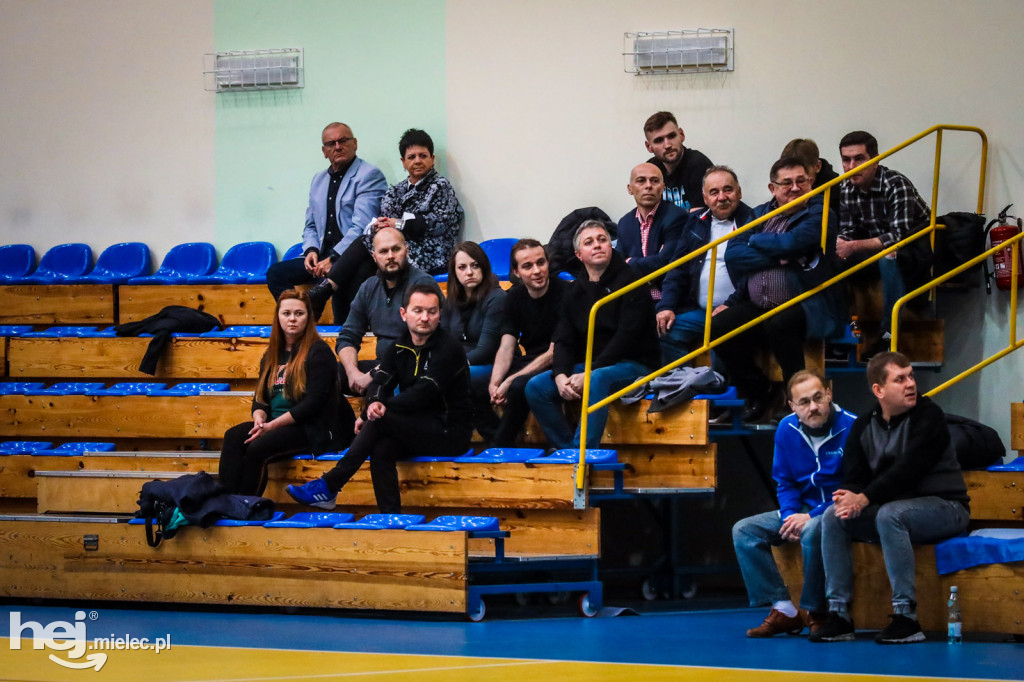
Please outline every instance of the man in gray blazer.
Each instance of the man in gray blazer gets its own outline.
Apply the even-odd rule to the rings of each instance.
[[[269,268],[267,275],[267,284],[275,299],[284,291],[300,284],[311,284],[325,277],[333,263],[362,232],[368,223],[379,214],[381,199],[387,188],[386,178],[379,169],[357,157],[357,140],[347,124],[336,122],[327,125],[322,132],[322,153],[331,165],[312,178],[303,236],[303,257],[279,262]],[[337,325],[345,320],[336,320]]]

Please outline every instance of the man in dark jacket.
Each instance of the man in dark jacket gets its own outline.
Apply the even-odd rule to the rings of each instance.
[[[586,276],[571,283],[563,298],[561,319],[555,333],[552,369],[536,376],[527,383],[526,398],[550,444],[557,448],[580,447],[580,428],[572,429],[562,410],[562,401],[580,401],[583,393],[584,366],[590,310],[595,302],[638,278],[611,245],[610,236],[604,223],[586,220],[578,229],[574,239],[576,255],[586,268]],[[602,307],[596,319],[589,399],[593,403],[626,386],[650,371],[658,361],[658,348],[652,300],[644,287],[640,287]],[[607,416],[607,407],[589,415],[586,442],[587,448],[599,446]]]
[[[299,503],[333,510],[338,492],[369,457],[375,496],[380,513],[401,513],[401,503],[396,461],[419,455],[462,455],[468,449],[472,431],[470,408],[468,362],[461,343],[440,327],[441,298],[433,284],[416,284],[407,289],[401,315],[407,326],[407,332],[381,356],[380,365],[372,371],[372,382],[367,390],[363,414],[356,422],[357,435],[346,454],[333,469],[320,478],[299,486],[289,485],[286,490]]]
[[[715,272],[714,287],[711,303],[712,312],[721,305],[735,292],[735,286],[727,270],[724,255],[728,242],[718,248],[715,262],[709,259],[709,250],[666,275],[661,298],[656,304],[656,321],[661,344],[661,356],[663,364],[668,364],[689,352],[695,344],[703,338],[711,279],[712,268]],[[726,235],[753,220],[753,212],[742,200],[742,191],[734,171],[726,166],[711,166],[703,178],[703,197],[709,209],[693,215],[685,226],[675,252],[669,261],[675,260]]]
[[[730,240],[724,259],[737,291],[713,313],[711,338],[718,338],[792,299],[814,284],[809,278],[827,265],[828,259],[821,251],[823,202],[817,196],[796,204],[757,227]],[[776,402],[781,403],[781,387],[774,387],[755,362],[761,348],[768,348],[781,366],[784,384],[804,366],[803,342],[808,331],[818,329],[826,318],[830,320],[838,315],[820,293],[803,305],[792,306],[718,346],[718,354],[728,370],[730,380],[748,401],[742,419],[748,422],[759,420]],[[798,158],[790,157],[775,162],[770,172],[769,190],[775,198],[754,209],[754,218],[760,217],[798,200],[810,191],[812,176]],[[823,304],[812,314],[806,314],[811,301]],[[830,234],[829,252],[834,252],[834,234]]]
[[[919,396],[911,365],[903,354],[883,351],[872,358],[867,367],[867,378],[878,405],[855,420],[846,443],[843,482],[833,494],[833,507],[822,515],[822,553],[825,570],[829,621],[809,638],[819,643],[854,639],[854,624],[849,614],[853,580],[851,539],[880,542],[892,590],[893,621],[875,637],[877,643],[888,644],[919,642],[925,639],[916,618],[915,566],[912,543],[936,543],[964,532],[969,522],[969,499],[960,466],[955,456],[942,410],[926,397]]]

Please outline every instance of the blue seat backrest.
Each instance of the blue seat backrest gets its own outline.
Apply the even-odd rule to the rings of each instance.
[[[53,447],[52,442],[30,441],[8,441],[0,443],[0,454],[30,454],[37,451],[47,450]]]
[[[45,277],[56,277],[77,276],[87,273],[92,265],[92,251],[88,245],[80,243],[70,243],[52,247],[43,256],[36,271],[34,276]]]
[[[151,267],[151,257],[148,245],[138,242],[127,242],[112,245],[103,251],[97,261],[93,274],[115,275],[121,277],[130,277],[143,276],[148,275]]]
[[[114,451],[116,446],[111,442],[67,442],[53,449],[53,453],[76,454],[81,454],[87,452],[107,452]]]
[[[44,388],[44,382],[2,382],[0,385],[0,395],[12,395],[23,394],[29,390],[36,390]]]
[[[287,260],[296,258],[300,258],[303,256],[303,252],[302,243],[298,243],[288,248],[281,260]]]
[[[206,243],[185,243],[173,247],[166,255],[156,275],[172,276],[193,275],[206,275],[212,273],[217,265],[216,252],[212,244]]]
[[[16,337],[33,331],[33,327],[30,325],[0,325],[0,337]]]
[[[500,279],[505,280],[509,279],[511,248],[519,240],[515,238],[498,238],[484,241],[480,243],[481,248],[488,257],[493,272]]]
[[[267,270],[276,260],[276,253],[273,245],[268,242],[246,242],[231,247],[225,254],[218,272],[228,272],[249,275],[258,275],[265,274]]]
[[[23,277],[32,273],[35,266],[35,252],[32,246],[25,244],[13,244],[0,247],[0,279]]]

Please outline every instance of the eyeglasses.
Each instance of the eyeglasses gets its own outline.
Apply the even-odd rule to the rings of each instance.
[[[776,181],[772,183],[778,187],[786,189],[791,188],[794,184],[798,186],[806,186],[811,184],[811,179],[805,176],[794,179],[788,179]]]
[[[798,401],[795,401],[793,404],[800,408],[807,408],[813,403],[821,405],[825,404],[827,401],[827,397],[825,393],[819,392],[807,398],[803,398]]]
[[[325,148],[340,147],[345,145],[354,139],[350,137],[341,137],[334,140],[328,140],[324,141],[322,146]]]

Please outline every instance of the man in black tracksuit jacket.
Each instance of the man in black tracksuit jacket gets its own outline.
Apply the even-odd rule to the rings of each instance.
[[[379,366],[372,371],[372,381],[367,390],[363,413],[356,424],[357,434],[347,453],[334,468],[323,476],[302,486],[288,486],[288,491],[298,502],[329,509],[334,507],[336,495],[369,457],[375,496],[380,513],[401,513],[401,501],[396,466],[397,461],[423,455],[462,455],[467,451],[472,433],[468,364],[462,343],[439,327],[441,300],[435,284],[413,284],[407,291],[401,313],[409,328],[381,357]]]

